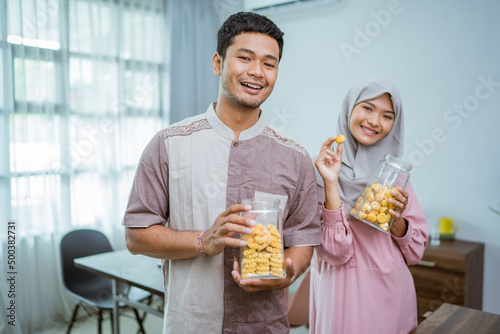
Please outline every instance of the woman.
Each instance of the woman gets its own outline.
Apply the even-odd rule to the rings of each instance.
[[[311,333],[379,333],[383,334],[408,333],[417,326],[417,310],[415,289],[411,274],[407,267],[420,261],[427,243],[427,223],[410,182],[405,189],[399,188],[391,194],[395,197],[389,201],[395,208],[389,211],[394,220],[389,233],[384,233],[352,217],[349,213],[385,154],[402,157],[403,151],[403,110],[398,90],[390,83],[380,78],[367,78],[356,84],[349,92],[343,102],[336,133],[345,135],[346,141],[338,145],[336,153],[330,148],[336,138],[329,138],[323,145],[315,163],[318,173],[318,185],[322,188],[319,192],[323,220],[321,245],[316,247],[311,266],[311,284],[310,327]]]

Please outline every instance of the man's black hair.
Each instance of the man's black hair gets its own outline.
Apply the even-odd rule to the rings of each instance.
[[[217,51],[222,58],[225,57],[227,49],[232,43],[235,36],[245,32],[258,32],[269,36],[277,41],[279,48],[279,60],[281,60],[283,48],[283,37],[284,33],[279,29],[275,23],[265,16],[250,12],[239,12],[232,15],[226,20],[218,31],[217,40]]]

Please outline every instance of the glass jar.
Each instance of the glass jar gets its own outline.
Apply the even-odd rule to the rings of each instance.
[[[394,199],[390,190],[397,190],[396,187],[405,188],[410,176],[412,165],[399,158],[386,154],[383,160],[380,161],[376,174],[367,184],[365,189],[357,201],[353,209],[351,209],[350,214],[357,219],[383,232],[389,232],[393,222],[393,220],[389,212],[390,209],[394,210],[395,206],[388,202],[390,198]]]
[[[256,221],[257,225],[251,229],[254,231],[250,235],[242,234],[241,237],[248,244],[240,248],[240,267],[242,278],[271,279],[283,278],[287,276],[284,267],[284,253],[282,229],[282,213],[279,204],[279,199],[253,199],[245,199],[242,203],[251,205],[252,209],[241,214]]]

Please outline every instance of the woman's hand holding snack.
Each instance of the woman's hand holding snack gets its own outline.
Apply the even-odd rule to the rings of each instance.
[[[322,177],[325,183],[325,186],[332,183],[337,184],[339,173],[340,173],[342,157],[342,141],[343,141],[341,137],[345,137],[341,135],[337,137],[331,137],[324,142],[321,147],[320,152],[315,162],[315,165]],[[332,144],[337,141],[337,138],[339,143],[337,147],[337,152],[334,152],[331,148]]]
[[[324,181],[325,199],[324,205],[327,210],[336,210],[340,208],[342,204],[339,193],[338,180],[341,168],[343,144],[342,143],[346,138],[342,135],[336,137],[332,137],[328,139],[322,144],[320,152],[315,162],[315,165]],[[330,148],[334,142],[337,142],[337,152],[335,152]]]

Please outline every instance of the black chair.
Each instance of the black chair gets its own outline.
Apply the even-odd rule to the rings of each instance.
[[[98,309],[98,333],[102,333],[102,327],[103,311],[109,311],[110,315],[112,314],[113,304],[112,279],[75,267],[73,260],[77,258],[113,251],[111,244],[105,235],[99,231],[87,229],[79,229],[67,233],[61,240],[60,247],[63,281],[66,289],[74,296],[79,299],[73,311],[72,317],[65,333],[69,334],[76,318],[80,306],[90,314],[85,307],[85,303]],[[136,301],[151,300],[152,296],[149,292],[136,288],[120,284],[119,287],[121,293],[128,294],[128,298]],[[145,314],[142,318],[136,308],[132,308],[139,326],[140,332],[145,333],[143,325]],[[112,332],[114,326],[112,316],[110,316]]]

